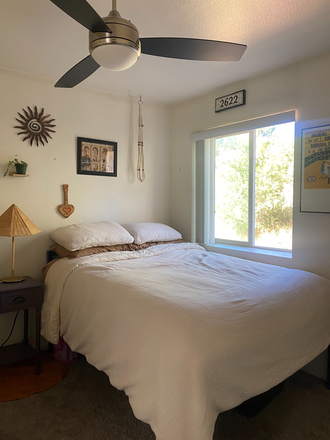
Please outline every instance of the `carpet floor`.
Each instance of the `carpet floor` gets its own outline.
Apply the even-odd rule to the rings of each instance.
[[[82,356],[77,361],[70,365],[68,373],[63,381],[50,390],[31,396],[24,400],[0,403],[0,440],[155,440],[155,436],[148,425],[136,419],[133,414],[125,394],[111,386],[106,375],[88,364]],[[284,391],[269,405],[254,418],[246,418],[234,410],[220,414],[217,420],[213,440],[330,440],[330,392],[324,386],[323,381],[300,370],[286,381]]]

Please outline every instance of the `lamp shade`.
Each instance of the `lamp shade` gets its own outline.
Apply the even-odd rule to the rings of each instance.
[[[5,236],[9,237],[22,236],[33,235],[38,233],[42,231],[20,210],[14,203],[0,216],[0,236]]]
[[[99,46],[94,49],[92,53],[92,56],[98,64],[113,71],[120,71],[125,70],[129,68],[134,64],[135,64],[139,57],[139,54],[136,48],[126,45],[116,44]]]

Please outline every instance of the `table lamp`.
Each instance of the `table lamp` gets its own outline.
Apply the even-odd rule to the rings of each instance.
[[[15,277],[14,272],[15,250],[15,236],[24,236],[37,234],[42,231],[13,203],[0,217],[0,236],[12,237],[12,262],[11,277],[1,279],[2,282],[16,282],[23,281],[25,277]]]

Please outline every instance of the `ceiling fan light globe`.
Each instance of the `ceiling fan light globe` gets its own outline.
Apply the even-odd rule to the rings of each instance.
[[[122,71],[127,69],[134,65],[138,59],[140,54],[135,48],[126,45],[116,44],[108,44],[94,48],[91,54],[94,59],[100,66],[104,67],[113,71]]]

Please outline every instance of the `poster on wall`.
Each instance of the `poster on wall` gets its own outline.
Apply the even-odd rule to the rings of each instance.
[[[77,137],[77,173],[79,174],[117,177],[117,143],[115,142]]]
[[[301,212],[309,212],[330,213],[330,119],[327,124],[301,128],[301,143],[302,161],[301,184]]]

